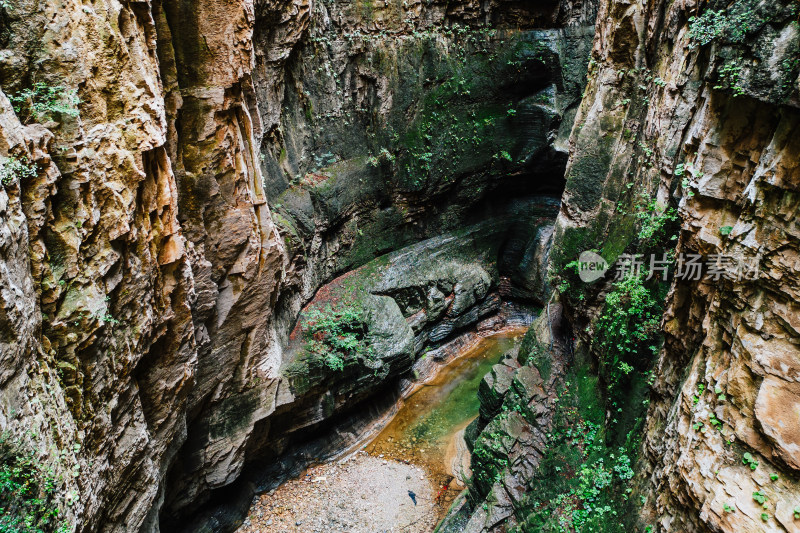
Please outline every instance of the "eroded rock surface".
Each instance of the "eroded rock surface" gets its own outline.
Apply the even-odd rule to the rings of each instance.
[[[601,7],[589,83],[576,119],[566,189],[553,246],[557,269],[586,249],[598,249],[611,263],[623,252],[643,251],[634,220],[637,195],[678,207],[681,229],[676,253],[731,257],[715,277],[674,282],[670,291],[663,323],[666,341],[658,356],[643,448],[650,489],[640,522],[656,531],[797,531],[798,523],[790,512],[797,504],[796,464],[797,398],[794,393],[798,340],[796,298],[797,261],[796,208],[798,174],[798,85],[800,38],[796,3],[745,1],[729,5],[718,2],[605,2]],[[582,304],[570,299],[567,310],[585,347],[590,347],[607,285],[599,284]],[[758,279],[737,279],[736,264],[758,262]],[[708,31],[708,11],[720,11],[718,26]],[[756,490],[768,495],[766,508],[752,497]],[[759,466],[753,471],[742,456],[749,452]]]
[[[296,405],[282,387],[281,371],[289,356],[283,353],[298,314],[322,284],[385,253],[468,226],[536,208],[536,195],[559,196],[566,157],[565,138],[580,96],[595,6],[593,2],[562,2],[534,8],[520,4],[378,4],[224,1],[45,3],[21,0],[0,6],[0,86],[18,109],[2,98],[1,154],[30,164],[32,175],[20,173],[2,187],[3,244],[2,333],[3,427],[26,449],[59,449],[40,456],[68,474],[58,486],[60,517],[79,531],[156,531],[160,522],[181,521],[204,505],[214,490],[233,484],[279,406]],[[439,279],[382,287],[407,304],[424,284],[425,319],[409,326],[414,352],[469,325],[496,308],[497,272],[518,278],[525,299],[543,298],[545,281],[536,256],[541,228],[553,218],[550,210],[496,243],[509,242],[510,261],[495,271],[462,263],[444,277],[464,277],[440,288]],[[514,270],[518,257],[526,257],[533,266]]]
[[[20,0],[0,5],[0,151],[5,169],[13,159],[23,165],[0,187],[0,424],[19,450],[30,450],[57,473],[60,517],[79,531],[156,531],[195,516],[218,489],[234,485],[248,461],[269,460],[286,472],[296,463],[282,434],[304,433],[411,370],[418,353],[494,312],[500,295],[546,303],[550,296],[548,269],[562,270],[583,249],[597,249],[610,261],[640,245],[634,206],[644,197],[677,206],[681,228],[677,253],[723,254],[760,264],[758,279],[677,281],[669,293],[643,449],[649,484],[641,522],[664,531],[794,531],[800,446],[798,406],[797,212],[800,40],[796,2],[598,2],[589,2],[315,2],[301,0],[51,3]],[[365,290],[373,340],[385,359],[341,389],[337,374],[320,371],[301,387],[284,373],[298,352],[286,351],[297,317],[322,285],[416,242],[436,243],[415,252],[434,262],[447,247],[443,234],[472,243],[459,229],[493,227],[488,255],[400,269]],[[499,426],[513,475],[480,491],[494,494],[493,506],[467,519],[475,530],[503,526],[538,449],[531,436],[545,431],[548,413],[494,422],[510,390],[541,402],[532,391],[553,379],[546,361],[518,361],[496,369],[483,388],[483,423]],[[610,282],[600,282],[578,299],[563,298],[565,313],[588,351]],[[560,196],[566,166],[566,193],[555,225],[550,211],[535,214],[540,195]],[[767,519],[751,496],[758,490],[768,495]],[[710,10],[721,12],[716,25],[696,26]],[[586,57],[594,39],[585,94]],[[308,459],[318,447],[293,450]],[[742,463],[746,452],[758,466]]]

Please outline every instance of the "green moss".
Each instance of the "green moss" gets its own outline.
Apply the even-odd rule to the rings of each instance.
[[[356,12],[359,18],[363,21],[371,21],[374,16],[374,11],[373,0],[356,0],[354,3]]]
[[[611,264],[617,259],[634,240],[636,235],[636,229],[635,218],[628,216],[617,216],[615,219],[616,223],[610,227],[608,236],[603,245],[600,255]]]
[[[291,220],[280,213],[276,211],[272,211],[272,219],[278,227],[280,232],[284,239],[284,242],[287,247],[287,251],[291,257],[292,256],[299,251],[302,251],[302,239]]]
[[[260,391],[256,389],[252,389],[249,391],[228,397],[215,409],[212,418],[209,423],[209,435],[211,439],[216,439],[235,434],[239,431],[248,427],[251,422],[252,413],[257,409],[260,399]]]
[[[540,375],[545,382],[549,381],[552,374],[552,360],[550,351],[548,347],[540,343],[532,326],[524,337],[519,350],[518,360],[522,365],[531,364],[539,371]]]
[[[374,219],[365,222],[361,220],[354,220],[350,223],[353,227],[352,231],[355,235],[355,241],[350,248],[342,254],[341,264],[344,269],[346,265],[357,267],[365,264],[376,258],[380,254],[384,254],[391,250],[399,249],[410,242],[413,238],[405,228],[405,222],[401,213],[393,207],[388,209],[380,211]]]

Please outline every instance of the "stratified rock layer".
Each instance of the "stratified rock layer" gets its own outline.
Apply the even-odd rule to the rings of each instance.
[[[0,154],[31,164],[34,176],[13,176],[0,190],[2,292],[0,292],[1,428],[63,476],[54,505],[78,531],[157,531],[161,521],[182,520],[239,477],[246,458],[254,456],[277,408],[296,405],[281,388],[286,346],[298,314],[323,284],[384,254],[419,241],[526,210],[536,195],[559,196],[566,157],[565,140],[583,83],[595,3],[565,2],[532,8],[522,4],[412,4],[405,7],[342,3],[220,1],[43,3],[21,0],[0,5],[0,84],[19,109],[0,96]],[[463,273],[473,281],[462,291],[453,280],[453,308],[436,283],[427,283],[430,323],[411,325],[414,354],[427,342],[439,342],[497,307],[480,268],[462,264],[449,277]],[[507,243],[506,263],[491,272],[515,279],[522,298],[543,299],[546,284],[537,252],[552,211],[509,234],[498,234],[495,249]],[[439,128],[440,103],[449,105],[448,128]],[[22,100],[37,83],[53,89]],[[384,290],[402,293],[417,289],[399,283]],[[410,170],[421,159],[431,164]]]
[[[722,2],[604,2],[601,7],[588,86],[573,129],[567,184],[551,255],[560,258],[552,268],[561,268],[584,250],[597,249],[612,263],[622,252],[636,253],[635,200],[642,196],[678,206],[681,226],[676,253],[729,257],[710,278],[673,282],[663,323],[665,343],[658,356],[644,444],[649,490],[641,522],[657,531],[795,531],[800,527],[792,512],[798,502],[798,398],[795,392],[798,360],[797,293],[797,185],[800,181],[800,110],[799,75],[800,28],[796,3],[748,1],[728,5]],[[581,305],[572,300],[567,312],[585,346],[590,346],[607,284],[599,283]],[[736,263],[759,263],[757,279],[737,279]],[[769,497],[765,508],[752,497],[757,490]],[[759,465],[754,471],[742,459],[748,452]],[[716,25],[708,23],[711,11],[718,12]],[[715,429],[712,418],[723,423]]]

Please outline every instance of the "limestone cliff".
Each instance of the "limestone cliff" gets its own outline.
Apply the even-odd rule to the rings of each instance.
[[[553,374],[543,358],[495,371],[484,389],[484,410],[470,437],[479,450],[498,432],[515,455],[509,470],[500,451],[481,465],[489,475],[459,512],[472,531],[497,530],[524,522],[548,456],[548,427],[568,422],[554,399],[572,360],[570,331],[575,331],[577,360],[599,374],[609,406],[647,405],[646,416],[620,416],[607,425],[609,443],[643,435],[634,522],[658,531],[797,531],[800,419],[797,414],[797,185],[800,172],[800,31],[798,2],[665,0],[506,2],[243,0],[70,1],[11,0],[0,3],[0,360],[0,458],[29,474],[43,503],[27,501],[28,511],[67,531],[171,531],[181,527],[229,530],[234,513],[216,509],[230,486],[237,506],[324,450],[313,437],[342,423],[357,424],[348,413],[411,379],[418,354],[496,311],[500,297],[547,304],[555,287],[564,318],[560,358]],[[623,253],[721,254],[761,265],[758,279],[717,278],[653,284],[639,311],[641,343],[621,350],[640,357],[608,360],[615,302],[628,302],[611,278],[585,286],[572,271],[578,253],[592,248],[612,263]],[[364,335],[386,350],[337,369],[313,364],[291,334],[319,289],[348,273],[363,293]],[[550,208],[567,183],[557,221]]]
[[[564,264],[585,249],[598,249],[610,263],[622,253],[650,253],[642,232],[642,205],[657,198],[662,215],[670,205],[677,210],[680,240],[661,244],[657,252],[722,257],[717,274],[697,280],[678,279],[670,286],[663,321],[664,345],[657,351],[643,447],[647,494],[641,521],[655,531],[797,531],[797,514],[797,398],[794,393],[798,348],[796,290],[798,241],[796,231],[800,103],[800,29],[797,2],[633,2],[604,2],[599,13],[589,83],[573,129],[567,185],[553,243]],[[587,289],[583,301],[567,296],[569,313],[584,347],[595,350],[598,319],[611,282]],[[759,263],[758,278],[741,276],[741,265]],[[757,492],[767,497],[766,504],[753,495]]]
[[[310,396],[281,393],[288,338],[301,309],[324,283],[387,252],[476,223],[497,221],[561,191],[567,131],[579,100],[595,7],[592,2],[553,2],[537,7],[514,3],[406,4],[217,1],[53,3],[22,0],[0,5],[3,156],[2,332],[4,460],[29,463],[49,506],[36,513],[60,512],[47,526],[86,531],[155,531],[161,523],[177,523],[239,477],[245,460],[259,456],[276,406],[289,418],[331,392],[320,387]],[[499,274],[517,281],[505,287],[526,299],[543,299],[545,288],[541,262],[532,259],[548,229],[536,219],[491,244],[506,242],[506,260],[480,295],[499,289]],[[460,313],[477,313],[472,302],[446,318],[453,324],[471,324]]]

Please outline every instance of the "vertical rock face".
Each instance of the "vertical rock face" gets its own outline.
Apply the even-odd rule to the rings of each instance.
[[[43,461],[60,457],[56,469],[73,472],[57,492],[74,500],[56,502],[67,522],[75,522],[80,531],[131,531],[156,528],[167,470],[187,436],[193,444],[180,460],[209,466],[202,479],[189,482],[188,499],[206,487],[228,483],[237,473],[237,459],[250,417],[269,411],[271,403],[267,376],[277,368],[269,323],[282,273],[283,251],[266,205],[253,134],[253,99],[249,76],[252,65],[252,5],[240,2],[124,4],[112,1],[93,5],[17,3],[3,7],[3,90],[14,97],[19,116],[31,125],[21,126],[3,97],[3,153],[34,167],[34,176],[18,176],[4,189],[3,214],[8,223],[4,238],[3,312],[4,428],[14,435],[31,434],[19,446],[49,452]],[[231,430],[187,432],[187,419],[206,426],[242,389],[249,389],[254,405]],[[37,109],[35,105],[67,105],[73,87],[81,99],[75,110]],[[35,81],[55,90],[19,98]],[[27,396],[41,399],[24,410],[17,405]]]
[[[277,226],[286,239],[291,261],[287,286],[304,300],[324,281],[391,250],[504,213],[536,194],[560,195],[566,153],[563,148],[569,124],[580,97],[595,8],[593,2],[550,3],[540,7],[432,3],[319,2],[312,4],[257,4],[254,40],[257,48],[254,78],[263,127],[262,150],[267,192],[275,208]]]
[[[192,311],[197,359],[194,386],[186,406],[191,419],[186,442],[176,461],[176,490],[167,495],[168,504],[179,507],[195,500],[206,490],[229,483],[238,475],[245,443],[255,420],[268,415],[274,407],[275,385],[273,379],[280,363],[271,318],[283,269],[282,245],[272,223],[266,200],[253,131],[259,127],[250,75],[253,62],[252,36],[253,8],[249,3],[164,3],[157,12],[158,46],[169,105],[168,125],[174,136],[167,148],[177,177],[181,227],[187,240],[196,296]]]
[[[556,225],[552,268],[561,268],[582,250],[596,248],[611,262],[622,253],[644,252],[635,221],[637,195],[678,206],[681,228],[676,253],[729,257],[711,278],[673,281],[663,322],[665,342],[658,355],[650,407],[647,415],[643,450],[650,486],[641,520],[659,531],[796,531],[799,525],[792,512],[797,507],[798,429],[797,362],[800,358],[797,318],[797,200],[800,112],[800,29],[797,2],[635,2],[603,2],[599,15],[589,82],[571,137],[571,154],[562,209]],[[586,347],[591,345],[607,285],[591,287],[583,304],[567,298],[568,310]],[[738,279],[737,265],[759,263],[757,279]],[[752,496],[757,490],[768,497],[764,506]]]
[[[37,94],[24,103],[17,98],[18,115],[31,125],[21,128],[10,119],[3,123],[4,135],[11,140],[3,151],[34,169],[33,175],[16,175],[9,207],[23,205],[25,230],[18,243],[28,246],[30,261],[17,261],[12,268],[25,278],[36,303],[21,334],[35,337],[16,346],[22,351],[6,366],[20,376],[31,375],[30,364],[38,369],[30,380],[19,377],[19,389],[5,387],[4,417],[11,418],[8,427],[20,447],[34,450],[66,479],[57,490],[62,516],[79,524],[79,530],[129,530],[138,528],[152,507],[169,448],[181,432],[196,359],[188,294],[192,291],[191,275],[177,218],[177,186],[164,146],[167,137],[163,98],[155,51],[154,26],[148,11],[118,3],[46,5],[25,2],[4,7],[3,89],[16,97],[34,81],[55,88],[55,95]],[[81,87],[82,113],[37,110],[37,106],[68,105],[65,90]],[[14,404],[26,396],[39,398],[36,417],[27,417]],[[12,113],[4,96],[6,117]]]
[[[157,531],[162,518],[185,515],[239,476],[255,426],[263,438],[277,404],[284,346],[298,312],[323,283],[386,252],[442,233],[526,207],[536,195],[558,195],[565,157],[566,134],[580,96],[595,9],[594,2],[553,2],[534,9],[523,3],[374,5],[341,3],[216,1],[54,3],[20,0],[0,6],[0,153],[5,174],[0,192],[0,349],[0,423],[20,454],[34,452],[39,462],[59,475],[52,507],[60,509],[60,521],[81,531]],[[514,236],[513,257],[526,257],[530,265],[514,271],[527,298],[539,298],[544,279],[536,256],[540,219]],[[275,227],[268,200],[280,210]],[[509,205],[508,196],[516,191],[524,198]],[[439,101],[459,111],[443,114]]]

